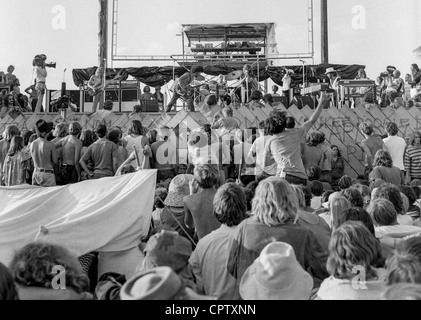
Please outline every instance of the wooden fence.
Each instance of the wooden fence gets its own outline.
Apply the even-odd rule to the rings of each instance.
[[[385,123],[392,121],[398,125],[399,136],[404,137],[409,135],[416,131],[421,130],[421,111],[415,107],[408,109],[402,108],[394,109],[390,107],[383,109],[373,107],[367,110],[361,105],[353,109],[346,107],[339,109],[333,108],[324,110],[316,124],[312,129],[324,132],[329,145],[334,145],[338,146],[345,161],[345,174],[355,178],[364,172],[364,155],[360,143],[364,138],[358,129],[361,122],[368,121],[374,124],[376,134],[383,135]],[[24,114],[13,120],[8,116],[0,120],[0,133],[4,130],[6,126],[12,124],[16,125],[21,129],[32,129],[38,119],[42,118],[57,124],[61,122],[79,121],[84,129],[94,129],[101,121],[109,127],[119,126],[125,133],[130,125],[132,120],[139,119],[146,128],[153,129],[166,126],[174,130],[178,136],[186,137],[185,133],[198,128],[204,124],[211,122],[213,114],[219,110],[211,110],[201,107],[198,112],[187,112],[183,110],[173,114],[137,114],[132,117],[127,113],[115,113],[104,118],[99,115],[75,114],[70,115],[65,118],[58,114]],[[260,122],[266,119],[274,109],[270,107],[258,109],[252,111],[245,107],[234,110],[234,117],[238,119],[241,124],[241,128],[257,127]],[[314,110],[307,106],[301,109],[295,106],[285,109],[281,104],[279,108],[295,118],[299,126],[309,119]],[[185,138],[179,140],[180,154],[186,154],[187,143]]]

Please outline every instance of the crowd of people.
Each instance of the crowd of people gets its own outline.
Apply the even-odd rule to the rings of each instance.
[[[328,146],[323,133],[311,130],[323,110],[330,102],[328,95],[322,93],[318,106],[307,122],[300,126],[284,112],[276,110],[258,128],[240,129],[229,107],[225,106],[214,122],[190,133],[186,140],[188,148],[187,161],[180,161],[177,143],[169,127],[146,131],[140,120],[132,120],[128,132],[123,132],[119,127],[109,128],[101,123],[93,130],[83,130],[79,122],[61,123],[55,127],[44,120],[37,121],[33,132],[8,125],[0,141],[1,182],[5,186],[31,184],[44,187],[77,183],[90,179],[99,179],[149,169],[157,169],[157,177],[153,212],[148,237],[139,240],[139,249],[143,254],[130,276],[116,272],[98,273],[95,262],[97,252],[88,253],[89,257],[75,257],[65,247],[47,243],[30,243],[16,252],[11,263],[6,267],[0,263],[0,299],[163,300],[271,300],[297,299],[304,300],[421,299],[421,152],[421,133],[415,132],[409,142],[398,136],[398,126],[393,122],[386,124],[384,137],[374,134],[372,124],[364,122],[359,128],[366,138],[362,144],[366,159],[366,169],[355,180],[344,174],[344,160],[337,146]],[[52,271],[55,266],[64,266],[66,289],[60,289]]]

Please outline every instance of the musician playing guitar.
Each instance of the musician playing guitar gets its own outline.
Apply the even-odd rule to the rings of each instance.
[[[88,94],[93,97],[93,107],[92,112],[95,113],[99,104],[99,110],[103,109],[104,97],[104,92],[107,87],[114,81],[119,80],[123,78],[127,75],[125,69],[121,69],[113,79],[108,81],[104,82],[104,70],[102,67],[98,67],[94,75],[92,75],[87,84],[88,86]]]
[[[193,92],[191,84],[193,80],[201,74],[204,70],[202,66],[193,66],[189,72],[184,74],[179,78],[177,83],[175,86],[174,93],[171,100],[168,104],[166,108],[166,112],[171,111],[172,107],[175,106],[178,99],[183,98],[186,102],[188,111],[194,111],[194,101]]]
[[[102,67],[98,67],[94,75],[92,75],[87,84],[89,89],[88,93],[92,96],[93,96],[93,107],[92,112],[95,113],[97,109],[97,108],[99,104],[99,109],[103,109],[104,95],[104,89],[103,91],[104,83],[104,70]]]

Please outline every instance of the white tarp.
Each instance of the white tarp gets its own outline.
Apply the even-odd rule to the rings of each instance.
[[[151,219],[156,181],[156,170],[143,170],[136,173],[120,176],[86,181],[73,185],[45,188],[29,186],[22,186],[10,188],[0,187],[0,261],[7,266],[12,258],[15,251],[35,240],[48,242],[65,246],[75,254],[79,256],[92,251],[105,252],[117,252],[132,249],[138,245],[142,237],[147,235]]]

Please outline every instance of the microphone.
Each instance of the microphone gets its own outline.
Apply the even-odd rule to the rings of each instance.
[[[303,63],[306,63],[306,61],[302,60],[303,59],[298,60]]]

